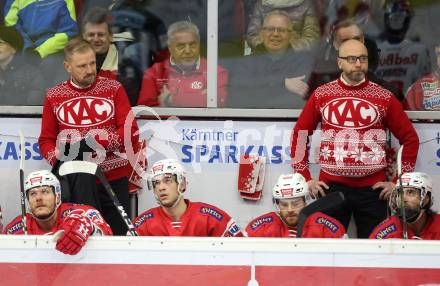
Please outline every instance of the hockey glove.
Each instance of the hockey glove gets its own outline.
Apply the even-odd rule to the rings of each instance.
[[[77,254],[85,244],[92,232],[93,228],[89,218],[80,215],[74,214],[70,214],[64,221],[60,229],[64,230],[64,234],[58,239],[56,246],[57,250],[66,254],[73,255]]]

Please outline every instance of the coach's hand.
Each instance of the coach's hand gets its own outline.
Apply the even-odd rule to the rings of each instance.
[[[393,189],[395,188],[396,184],[392,182],[378,182],[372,186],[373,190],[375,190],[382,189],[382,190],[379,195],[379,199],[384,200],[388,200],[390,196]]]
[[[324,197],[326,195],[325,190],[328,190],[329,188],[328,186],[325,182],[321,181],[314,180],[312,179],[307,182],[310,194],[311,194],[312,198],[317,199],[320,197]]]

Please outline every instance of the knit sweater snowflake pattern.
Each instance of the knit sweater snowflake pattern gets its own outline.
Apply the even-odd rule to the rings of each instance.
[[[128,175],[129,169],[128,160],[121,153],[125,153],[126,143],[138,142],[137,127],[135,120],[127,123],[132,125],[125,126],[127,116],[131,115],[131,108],[126,93],[119,82],[98,76],[96,81],[89,87],[81,89],[73,85],[70,80],[62,83],[48,90],[45,101],[42,118],[42,126],[39,143],[41,153],[51,165],[55,164],[57,151],[56,138],[62,142],[76,142],[89,136],[95,138],[98,144],[106,149],[105,159],[99,164],[109,180],[117,179]],[[130,128],[130,138],[124,141],[124,132],[125,128]]]
[[[304,175],[307,180],[312,179],[308,167],[308,160],[309,156],[307,148],[308,138],[320,123],[322,129],[320,147],[315,154],[321,167],[319,179],[327,183],[338,183],[355,187],[363,187],[370,186],[380,181],[385,181],[385,171],[386,163],[385,152],[386,134],[385,130],[389,129],[404,147],[402,159],[402,172],[410,172],[414,170],[418,149],[418,136],[401,105],[391,93],[378,85],[367,80],[356,86],[348,86],[340,78],[316,89],[304,108],[293,130],[291,146],[292,166],[295,171]]]

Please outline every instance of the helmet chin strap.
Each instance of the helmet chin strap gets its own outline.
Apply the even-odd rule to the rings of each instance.
[[[167,207],[169,208],[173,208],[177,206],[180,201],[183,197],[183,192],[180,191],[180,182],[177,186],[177,188],[178,196],[176,200],[171,207]],[[156,193],[154,193],[155,198],[157,203],[162,206],[164,206],[160,200]]]
[[[183,197],[183,193],[178,190],[177,193],[178,191],[178,197],[171,207],[172,208],[176,207]]]
[[[275,206],[276,210],[276,211],[279,215],[281,211],[279,207],[278,203],[276,199],[274,199],[273,202]]]

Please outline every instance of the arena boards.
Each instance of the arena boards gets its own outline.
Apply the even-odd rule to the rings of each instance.
[[[255,267],[255,277],[260,285],[419,285],[440,285],[440,242],[428,241],[329,239],[295,239],[220,238],[136,237],[92,237],[86,247],[76,256],[67,256],[56,251],[51,236],[0,236],[0,276],[2,285],[182,285],[246,285],[251,277],[251,268]]]

